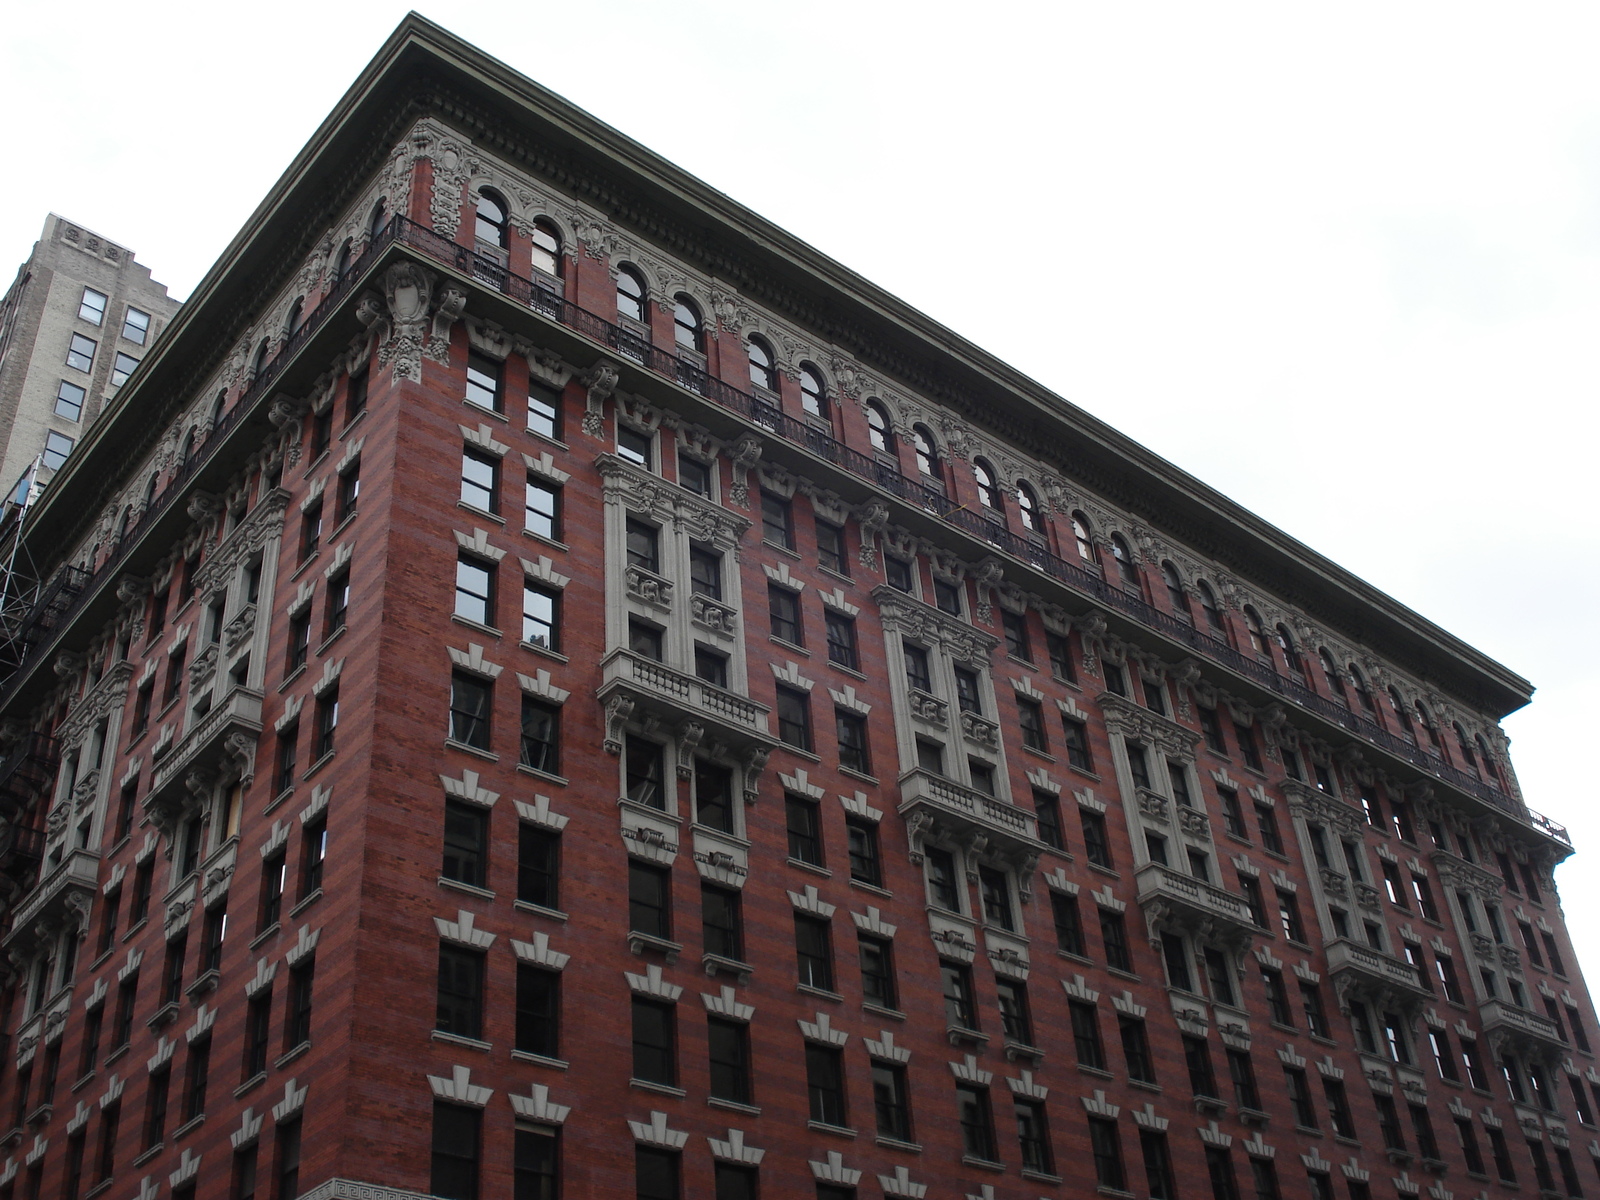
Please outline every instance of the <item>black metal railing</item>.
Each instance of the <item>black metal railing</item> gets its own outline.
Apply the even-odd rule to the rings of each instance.
[[[519,277],[502,264],[411,220],[395,216],[270,359],[263,364],[229,412],[209,432],[147,510],[120,541],[56,624],[63,622],[114,573],[127,551],[179,493],[182,485],[207,460],[242,414],[261,398],[299,347],[316,332],[385,249],[399,243],[480,283],[741,416],[762,429],[973,535],[998,551],[1196,652],[1441,780],[1566,842],[1564,828],[1526,809],[1517,799],[1431,754],[1254,657],[1164,611],[1080,565],[1056,555],[1034,538],[1019,535],[993,520],[951,500],[943,491],[906,477],[897,466],[851,448],[811,422],[791,417],[772,404],[712,376],[705,368],[563,298],[548,280]],[[10,700],[20,667],[0,693],[0,707]],[[30,645],[26,666],[49,639],[43,637]]]
[[[26,810],[39,793],[53,783],[60,761],[60,739],[38,731],[29,731],[16,741],[7,755],[0,762],[0,805],[9,810],[4,815],[14,821],[19,813]]]

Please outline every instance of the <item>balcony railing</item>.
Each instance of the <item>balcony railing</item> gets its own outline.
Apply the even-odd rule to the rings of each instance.
[[[145,803],[148,808],[192,767],[215,764],[225,753],[224,741],[231,732],[242,731],[254,736],[262,732],[262,693],[236,686],[180,739],[172,751],[155,767],[150,792]]]
[[[150,507],[119,542],[57,623],[61,625],[114,574],[128,550],[181,491],[183,485],[212,455],[236,420],[266,393],[296,351],[316,333],[386,249],[399,243],[476,281],[737,414],[766,431],[967,532],[1002,553],[1311,712],[1463,792],[1530,824],[1541,833],[1570,845],[1565,828],[1527,811],[1515,797],[1448,764],[1359,714],[1193,625],[1102,579],[1098,572],[1056,555],[1033,539],[1013,532],[949,499],[942,490],[906,477],[894,463],[854,450],[813,424],[789,416],[776,407],[710,375],[702,366],[646,342],[639,334],[569,302],[552,290],[553,281],[516,276],[500,262],[398,215],[372,241],[296,331],[263,366],[230,411],[207,434]],[[23,666],[35,662],[50,637],[31,641]],[[19,669],[0,693],[0,709],[8,703],[22,673]]]
[[[1543,1015],[1498,999],[1493,999],[1479,1005],[1484,1032],[1488,1034],[1496,1030],[1504,1030],[1544,1044],[1547,1048],[1564,1051],[1567,1045],[1554,1021]]]
[[[1204,920],[1222,919],[1247,932],[1254,933],[1257,929],[1247,902],[1241,897],[1209,883],[1152,861],[1137,871],[1138,899],[1141,904],[1156,900],[1175,905]]]
[[[601,699],[619,687],[626,686],[647,701],[663,702],[684,715],[712,719],[724,727],[755,736],[764,742],[770,742],[766,706],[701,679],[624,649],[614,650],[602,663]]]
[[[4,760],[0,760],[0,805],[7,809],[6,815],[14,819],[29,807],[33,800],[54,781],[60,760],[60,746],[57,738],[35,731],[30,731],[18,740]]]
[[[1043,848],[1037,837],[1036,822],[1033,814],[1016,805],[919,768],[902,776],[900,781],[902,800],[898,811],[904,814],[921,808],[936,819],[964,830],[979,832],[1015,851],[1032,854]]]
[[[1425,997],[1431,994],[1424,985],[1419,970],[1407,962],[1351,940],[1340,938],[1327,943],[1326,950],[1330,974],[1352,972],[1371,990],[1397,991],[1416,997]]]

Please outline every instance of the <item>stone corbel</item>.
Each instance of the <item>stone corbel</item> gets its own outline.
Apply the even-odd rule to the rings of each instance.
[[[606,400],[611,398],[620,379],[620,366],[606,359],[600,359],[578,377],[586,388],[586,405],[581,424],[586,435],[597,438],[604,434],[604,408]]]
[[[740,507],[749,507],[750,502],[748,473],[756,468],[760,461],[762,452],[762,442],[753,435],[746,435],[730,448],[730,501]]]

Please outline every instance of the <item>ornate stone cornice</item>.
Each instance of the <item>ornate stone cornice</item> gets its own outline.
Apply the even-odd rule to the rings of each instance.
[[[1193,759],[1202,736],[1176,722],[1135,704],[1123,697],[1107,692],[1097,697],[1108,731],[1154,745],[1165,755],[1189,761]]]
[[[886,585],[881,585],[872,590],[884,628],[944,649],[956,660],[981,668],[990,666],[993,651],[1001,639]]]

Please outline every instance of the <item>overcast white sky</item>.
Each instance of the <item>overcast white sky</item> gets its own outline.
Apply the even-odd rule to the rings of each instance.
[[[1600,8],[1590,4],[1015,3],[972,4],[821,0],[782,5],[598,0],[558,4],[433,2],[422,11],[996,353],[1533,680],[1539,697],[1506,723],[1529,804],[1570,826],[1581,856],[1557,875],[1585,961],[1600,961],[1600,821],[1594,802],[1597,705],[1596,335],[1600,320]],[[179,298],[186,295],[406,10],[369,0],[241,6],[95,2],[14,7],[0,36],[0,95],[11,113],[8,184],[0,190],[0,272],[23,259],[53,209],[131,248]]]

